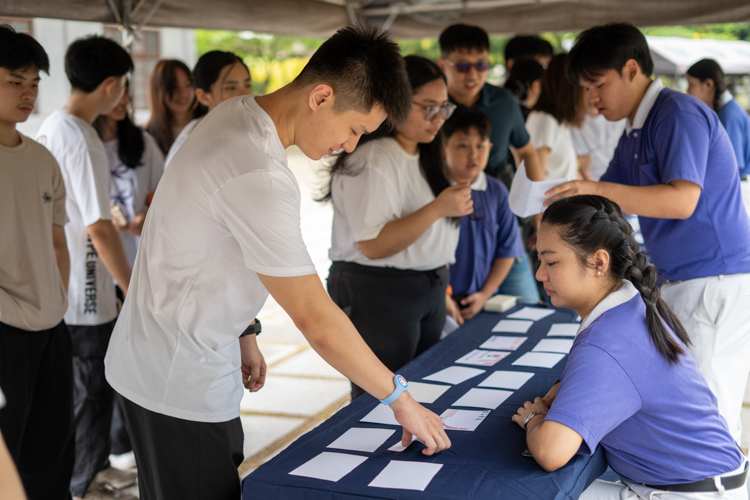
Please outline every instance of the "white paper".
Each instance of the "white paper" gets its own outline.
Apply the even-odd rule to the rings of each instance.
[[[467,410],[449,409],[441,414],[441,419],[444,429],[449,430],[470,431],[474,431],[489,414],[490,410],[479,411],[473,410]]]
[[[516,337],[496,336],[492,336],[479,347],[483,349],[489,349],[506,350],[515,351],[528,337]]]
[[[402,452],[405,450],[414,443],[417,442],[422,442],[416,435],[412,435],[412,441],[405,447],[401,444],[401,440],[400,440],[395,444],[387,449],[389,450],[387,451],[398,452]]]
[[[568,354],[574,341],[573,339],[543,339],[531,350],[534,352],[554,352]]]
[[[428,384],[417,382],[408,382],[408,391],[415,400],[420,403],[433,403],[446,391],[450,388],[450,386],[444,385]]]
[[[451,366],[423,378],[423,380],[426,380],[451,384],[459,384],[467,380],[483,373],[485,373],[485,370],[474,368],[454,366]]]
[[[548,333],[547,336],[562,336],[575,337],[580,326],[580,324],[576,323],[556,323],[558,324],[553,324]]]
[[[515,366],[525,366],[547,368],[552,368],[561,360],[566,356],[564,354],[552,353],[530,352],[520,357],[519,359],[512,363]]]
[[[463,396],[452,405],[453,406],[471,407],[495,409],[507,399],[514,392],[504,390],[486,389],[472,388]]]
[[[380,488],[400,489],[424,491],[434,477],[442,467],[443,464],[425,462],[401,461],[391,460],[389,464],[378,474],[368,486]]]
[[[352,428],[326,447],[331,448],[344,450],[368,452],[374,452],[392,435],[397,431],[386,429],[362,428]]]
[[[367,460],[367,457],[331,452],[323,452],[317,456],[289,473],[291,475],[306,477],[336,482]]]
[[[564,180],[532,181],[527,177],[524,163],[521,162],[514,177],[512,182],[508,201],[512,212],[519,217],[528,217],[540,213],[544,210],[543,203],[546,199],[544,193],[553,187],[568,181]]]
[[[456,363],[484,366],[492,366],[510,354],[509,352],[487,351],[485,350],[475,349],[457,360]]]
[[[535,308],[531,307],[526,307],[522,309],[511,314],[507,316],[508,319],[529,320],[537,321],[551,315],[555,313],[556,311],[552,309]]]
[[[360,420],[362,422],[400,426],[400,425],[394,416],[393,411],[390,407],[379,403],[373,410]]]
[[[521,388],[534,374],[526,372],[504,371],[496,371],[479,384],[479,387],[488,387],[509,389],[516,390]]]
[[[533,321],[517,320],[510,320],[504,319],[499,321],[497,325],[493,327],[492,332],[526,333],[533,324]]]

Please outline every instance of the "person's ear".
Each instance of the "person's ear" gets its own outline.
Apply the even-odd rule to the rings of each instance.
[[[631,58],[625,64],[624,71],[625,75],[630,82],[634,81],[640,72],[640,69],[637,62]]]
[[[713,92],[715,89],[715,83],[713,79],[707,78],[703,83],[705,84],[706,88],[709,93]]]
[[[594,273],[598,276],[602,276],[606,274],[609,270],[610,260],[610,256],[608,252],[603,249],[598,249],[590,258],[590,263],[594,269]]]
[[[102,81],[100,85],[103,91],[106,96],[111,96],[115,94],[118,90],[117,88],[118,78],[111,76]]]
[[[317,85],[310,91],[309,98],[309,106],[312,111],[316,111],[321,108],[328,106],[332,107],[334,99],[334,92],[331,86],[327,84],[322,83]]]
[[[445,73],[446,71],[446,65],[444,57],[440,56],[437,60],[439,66],[442,72]]]
[[[198,88],[196,91],[196,98],[200,104],[204,105],[205,107],[210,108],[212,102],[212,98],[211,94],[207,93],[202,89]]]

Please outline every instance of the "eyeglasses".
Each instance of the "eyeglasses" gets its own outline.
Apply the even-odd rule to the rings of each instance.
[[[458,72],[463,73],[468,73],[472,67],[478,72],[485,72],[489,70],[490,64],[488,61],[484,61],[473,63],[462,62],[456,63],[448,59],[444,59],[445,62],[454,67],[455,67]]]
[[[447,120],[452,114],[457,106],[449,102],[446,102],[440,105],[435,105],[429,106],[413,101],[413,103],[419,106],[425,110],[425,114],[424,116],[425,120],[430,121],[434,119],[439,113],[443,120]]]

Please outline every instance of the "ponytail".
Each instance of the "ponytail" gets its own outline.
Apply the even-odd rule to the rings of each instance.
[[[688,334],[678,318],[661,296],[657,284],[658,272],[641,251],[640,245],[636,242],[632,228],[625,218],[617,204],[603,197],[592,195],[580,195],[558,200],[545,211],[542,222],[556,227],[562,240],[574,250],[582,266],[588,266],[588,256],[600,249],[606,250],[610,256],[610,266],[608,272],[614,282],[618,283],[624,279],[630,281],[638,291],[646,307],[646,321],[652,343],[661,354],[671,363],[678,363],[680,357],[691,344]],[[678,343],[668,331],[667,326],[671,329],[682,344]]]

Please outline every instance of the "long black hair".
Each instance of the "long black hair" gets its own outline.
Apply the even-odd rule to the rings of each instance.
[[[194,84],[196,89],[202,89],[205,93],[210,93],[212,85],[216,83],[222,70],[226,67],[236,64],[242,64],[250,75],[249,69],[242,59],[234,53],[215,50],[208,52],[202,55],[197,62],[193,71],[193,76]],[[207,107],[199,102],[194,112],[194,118],[198,118],[205,115],[208,111]]]
[[[623,279],[629,280],[639,292],[646,306],[646,320],[651,339],[657,350],[671,363],[677,363],[685,350],[670,334],[663,323],[667,324],[685,347],[689,347],[691,343],[687,332],[673,311],[661,297],[657,282],[657,271],[641,251],[640,245],[636,242],[633,231],[617,204],[606,198],[594,195],[578,195],[556,201],[544,212],[542,223],[554,227],[563,241],[573,249],[583,267],[588,267],[588,256],[600,249],[607,251],[610,257],[610,264],[608,272],[614,282],[619,284]]]
[[[117,122],[118,156],[125,166],[134,169],[142,164],[142,159],[145,148],[145,144],[143,136],[143,130],[132,122],[131,115],[131,110],[128,108],[125,118]],[[95,121],[93,125],[100,137],[102,136],[101,129],[108,126],[106,115],[100,115]],[[130,93],[130,83],[127,79],[125,92]],[[130,101],[132,108],[132,95]]]
[[[708,78],[712,80],[714,84],[713,108],[718,114],[719,110],[719,103],[722,95],[726,89],[725,74],[719,63],[712,59],[702,59],[691,66],[686,73],[690,76],[696,78],[704,83]]]
[[[444,161],[442,135],[438,134],[431,143],[419,143],[419,162],[421,170],[433,193],[436,197],[450,185]],[[447,84],[447,79],[437,64],[421,56],[409,55],[404,58],[409,81],[413,93],[422,86],[436,80],[441,79]],[[341,153],[329,170],[330,177],[328,183],[327,189],[317,201],[325,202],[331,200],[331,188],[334,175],[356,175],[360,172],[347,171],[347,164],[348,153]],[[368,142],[385,137],[393,137],[399,132],[391,128],[385,121],[374,133],[362,136],[359,142],[360,146]],[[458,222],[458,218],[453,218]],[[421,110],[417,112],[425,112]]]

